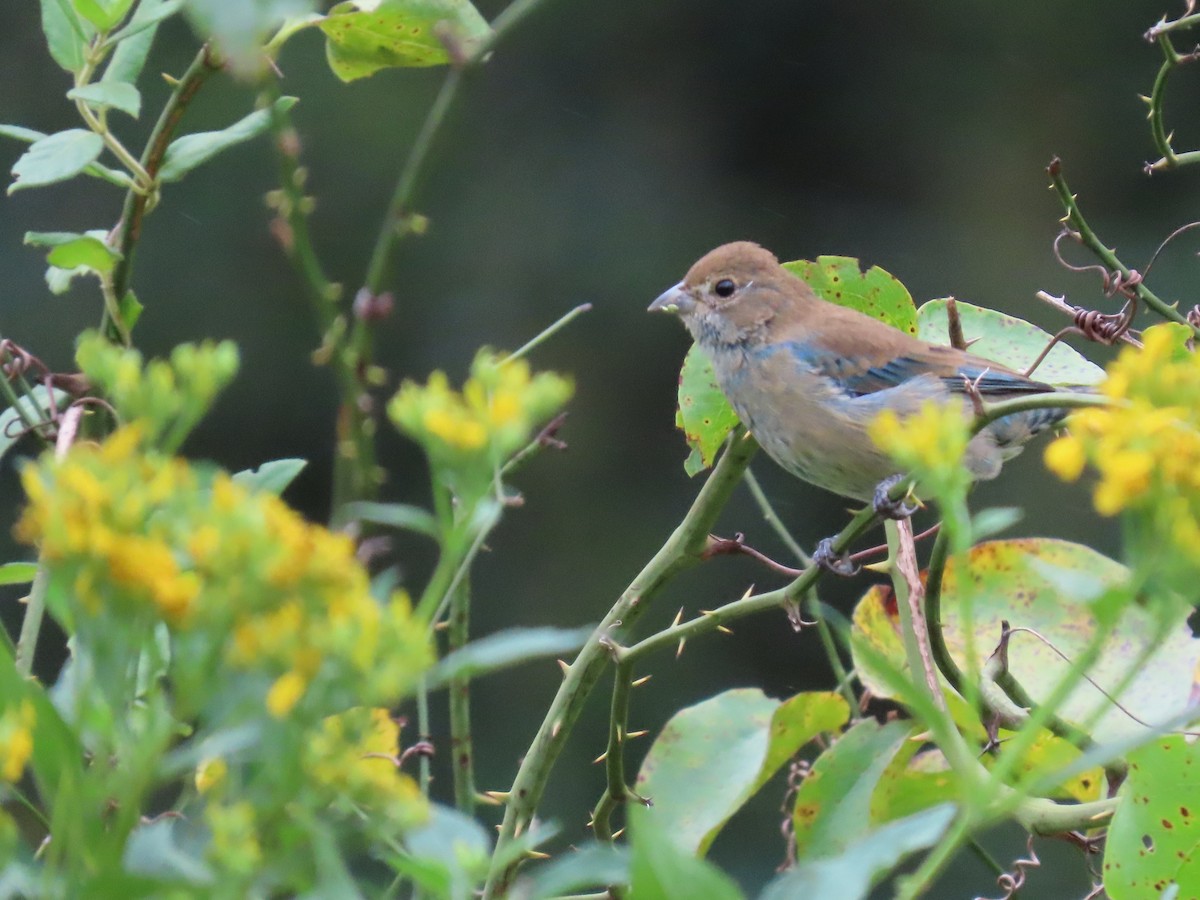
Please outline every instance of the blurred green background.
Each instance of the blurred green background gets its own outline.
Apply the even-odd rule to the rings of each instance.
[[[1161,0],[997,4],[662,0],[636,3],[547,0],[469,81],[436,147],[414,205],[432,221],[427,236],[402,241],[392,272],[397,311],[378,331],[379,360],[397,380],[443,367],[458,379],[479,344],[514,348],[577,303],[596,308],[534,354],[534,365],[573,373],[577,383],[562,454],[546,454],[519,476],[527,504],[509,514],[474,573],[477,635],[514,625],[596,622],[681,516],[700,484],[682,473],[685,448],[673,425],[675,379],[688,339],[676,322],[645,315],[646,305],[707,249],[735,238],[759,241],[785,260],[831,253],[855,256],[899,276],[918,302],[947,294],[1031,319],[1052,331],[1067,323],[1032,298],[1039,288],[1111,311],[1095,276],[1063,271],[1050,252],[1061,212],[1043,170],[1057,153],[1091,223],[1130,265],[1141,269],[1162,237],[1194,216],[1193,173],[1145,176],[1141,165],[1154,156],[1143,107],[1160,59],[1141,34],[1162,15],[1181,13]],[[309,363],[317,338],[303,294],[268,230],[263,194],[275,186],[276,164],[265,139],[230,152],[164,191],[163,202],[146,223],[132,282],[146,309],[136,341],[150,355],[203,336],[234,338],[242,349],[242,374],[187,449],[234,470],[286,455],[311,460],[288,499],[317,520],[328,514],[334,391],[329,372]],[[317,208],[311,224],[326,268],[354,294],[396,175],[443,76],[440,70],[390,71],[344,86],[328,72],[319,34],[289,43],[279,62],[283,91],[302,98],[295,112]],[[70,365],[73,336],[99,320],[99,295],[86,283],[65,298],[48,295],[42,253],[22,246],[23,232],[111,228],[121,209],[118,191],[90,179],[0,198],[0,330],[63,370]],[[734,635],[695,642],[679,660],[657,659],[652,682],[635,695],[630,727],[658,729],[673,710],[732,686],[759,686],[776,697],[832,684],[815,635],[793,633],[781,613],[742,623]],[[0,121],[51,132],[76,125],[66,77],[45,51],[35,3],[8,4],[0,34]],[[558,683],[558,667],[548,662],[480,682],[475,691],[480,786],[504,790]],[[1118,554],[1115,531],[1095,518],[1083,488],[1062,486],[1043,473],[1037,448],[975,494],[976,505],[1021,505],[1027,513],[1013,535],[1060,535]],[[565,842],[580,842],[603,775],[590,761],[603,749],[607,699],[603,684],[555,771],[543,812],[563,825]],[[765,881],[785,856],[778,811],[785,787],[777,778],[714,846],[713,857],[750,888]],[[679,580],[646,624],[666,624],[681,605],[693,613],[779,579],[746,561],[724,557]],[[798,539],[809,547],[845,522],[845,503],[785,476],[764,458],[754,467]],[[144,80],[142,122],[119,121],[126,142],[139,147],[169,89],[155,72],[181,72],[197,46],[189,29],[175,21],[162,31]],[[182,131],[221,127],[253,108],[254,87],[221,76],[210,81],[187,114]],[[1042,840],[1043,867],[1029,882],[1037,896],[1083,896],[1090,881],[1081,856],[1064,845]],[[390,473],[386,497],[424,502],[426,471],[414,448],[385,432],[380,451]],[[1196,266],[1185,238],[1156,263],[1152,287],[1189,305]],[[1200,141],[1193,117],[1198,91],[1186,72],[1172,84],[1168,108],[1182,148]],[[937,897],[998,893],[984,865],[967,856],[944,877]],[[743,491],[721,521],[769,553],[784,555]],[[427,547],[401,540],[394,555],[417,586],[431,563]],[[872,577],[823,585],[821,596],[847,614]],[[1024,853],[1024,839],[1001,828],[987,842],[1004,862]],[[7,523],[18,499],[12,460],[0,474]],[[6,171],[22,148],[5,141],[0,162]],[[26,556],[3,531],[4,559]],[[478,0],[490,20],[504,0]]]

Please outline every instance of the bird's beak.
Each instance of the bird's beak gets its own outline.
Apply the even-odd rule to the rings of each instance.
[[[684,287],[682,281],[661,294],[649,307],[648,311],[654,312],[683,313],[689,312],[694,302]]]

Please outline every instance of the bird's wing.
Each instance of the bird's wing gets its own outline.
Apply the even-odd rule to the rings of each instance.
[[[984,398],[1049,392],[1055,390],[1049,385],[1035,381],[1005,367],[948,347],[921,344],[914,341],[901,355],[873,351],[870,346],[846,347],[843,353],[817,352],[808,343],[790,342],[787,349],[800,363],[837,382],[852,396],[863,396],[896,387],[922,376],[936,378],[952,393],[968,393],[968,384]]]

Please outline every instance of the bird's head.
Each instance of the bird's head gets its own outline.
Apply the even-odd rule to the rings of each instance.
[[[782,268],[773,254],[756,244],[749,242],[736,242],[723,245],[711,251],[693,265],[683,280],[663,293],[650,305],[649,310],[676,313],[701,346],[727,346],[754,342],[761,337],[767,323],[796,299],[798,294],[808,294],[807,286]]]

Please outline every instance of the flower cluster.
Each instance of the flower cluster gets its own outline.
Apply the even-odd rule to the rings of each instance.
[[[1103,516],[1127,515],[1131,537],[1144,550],[1156,548],[1162,560],[1195,558],[1200,551],[1200,358],[1186,347],[1192,330],[1182,325],[1162,324],[1145,330],[1142,349],[1126,347],[1110,366],[1101,390],[1113,403],[1107,407],[1089,408],[1072,414],[1068,433],[1048,445],[1045,455],[1046,466],[1064,480],[1074,481],[1089,462],[1100,475],[1093,492],[1094,508]]]
[[[970,439],[969,421],[958,404],[940,403],[931,400],[924,403],[917,412],[902,419],[893,409],[884,409],[870,424],[868,432],[873,442],[895,460],[901,470],[914,476],[920,489],[940,498],[963,496],[970,483],[970,475],[962,461]]]
[[[115,646],[124,628],[135,647],[158,621],[175,633],[172,664],[177,698],[193,713],[199,703],[228,704],[231,695],[217,696],[211,668],[227,669],[240,690],[252,690],[275,718],[285,717],[312,694],[311,716],[361,703],[392,703],[406,694],[433,659],[424,628],[411,618],[407,598],[399,594],[382,604],[370,595],[368,575],[356,559],[350,538],[306,522],[273,494],[252,491],[224,473],[194,468],[179,459],[140,449],[140,428],[133,426],[117,432],[100,445],[76,445],[62,460],[48,459],[26,467],[21,476],[30,502],[16,528],[20,539],[38,543],[50,568],[55,596],[64,596],[73,626],[112,651],[115,678],[128,666]],[[238,671],[257,677],[235,679]]]
[[[445,475],[450,486],[461,491],[487,484],[500,464],[529,441],[533,427],[559,409],[572,396],[571,380],[550,372],[532,374],[525,359],[512,359],[483,348],[472,362],[471,373],[460,394],[452,389],[444,372],[434,372],[425,386],[407,380],[389,403],[388,413],[398,428],[422,444],[435,467]]]
[[[391,825],[403,828],[424,821],[428,811],[419,788],[412,778],[400,771],[398,758],[400,725],[385,708],[356,707],[324,720],[306,743],[302,764],[312,786],[330,794],[330,805],[349,814],[357,811],[386,820]]]
[[[217,394],[233,379],[238,367],[238,352],[233,342],[182,344],[175,347],[169,360],[156,359],[146,363],[138,351],[114,345],[97,332],[86,332],[80,337],[75,360],[89,380],[101,389],[123,420],[142,422],[149,441],[169,451],[174,451],[210,407]]]

